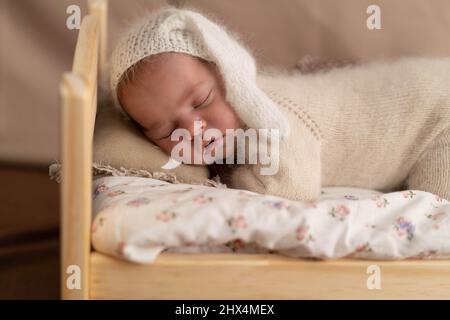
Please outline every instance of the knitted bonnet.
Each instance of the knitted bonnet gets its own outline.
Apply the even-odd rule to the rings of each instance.
[[[165,7],[148,14],[131,26],[130,30],[120,39],[112,55],[110,63],[110,86],[114,101],[120,106],[117,96],[117,88],[122,77],[127,70],[142,59],[163,52],[182,52],[212,62],[217,66],[226,88],[226,99],[234,109],[237,114],[248,127],[258,129],[279,129],[280,139],[288,138],[290,130],[289,122],[270,98],[257,86],[256,79],[257,70],[255,61],[251,54],[222,26],[213,22],[198,12],[172,7]]]

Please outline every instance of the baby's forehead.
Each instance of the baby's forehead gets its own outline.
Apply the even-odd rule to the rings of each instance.
[[[154,55],[149,56],[139,61],[137,64],[144,68],[148,70],[151,69],[157,69],[165,66],[172,65],[176,65],[178,66],[183,65],[187,65],[198,64],[202,62],[207,62],[200,58],[188,54],[176,52],[165,52]]]
[[[202,59],[186,54],[174,53],[169,53],[155,55],[142,60],[135,65],[133,70],[130,70],[129,82],[138,88],[151,89],[146,87],[150,84],[157,88],[161,86],[186,86],[195,85],[198,81],[211,77],[212,71],[208,62]]]
[[[193,91],[196,83],[202,81],[202,77],[207,78],[200,72],[191,72],[198,70],[190,66],[186,66],[186,62],[191,63],[190,59],[186,59],[178,55],[153,56],[146,61],[141,61],[137,67],[131,71],[129,77],[121,85],[119,91],[119,96],[121,101],[126,104],[126,108],[138,109],[147,108],[152,104],[152,108],[159,107],[163,108],[169,106],[176,105],[186,98],[185,96],[189,91]]]

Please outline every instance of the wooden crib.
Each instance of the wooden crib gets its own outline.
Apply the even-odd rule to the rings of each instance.
[[[450,261],[433,260],[374,261],[344,259],[327,261],[301,260],[273,254],[196,253],[192,254],[162,253],[152,265],[139,265],[119,260],[91,250],[90,233],[92,214],[92,159],[93,135],[97,105],[98,71],[105,67],[107,23],[107,0],[90,0],[89,5],[89,15],[84,17],[79,33],[71,72],[64,73],[60,88],[61,101],[62,163],[61,204],[62,221],[61,228],[61,281],[62,299],[349,299],[450,299]],[[381,278],[381,289],[368,289],[372,270],[378,268]]]

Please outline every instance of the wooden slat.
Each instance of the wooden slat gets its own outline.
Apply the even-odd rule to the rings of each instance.
[[[98,299],[420,299],[450,299],[450,261],[427,260],[381,261],[347,260],[313,261],[297,259],[271,254],[236,254],[230,253],[214,254],[202,253],[188,254],[162,253],[152,265],[137,265],[101,254],[93,252],[91,256],[91,298]],[[371,290],[367,289],[367,266],[377,264],[381,271],[381,290]]]
[[[98,76],[98,62],[100,34],[98,19],[97,17],[88,15],[84,17],[79,33],[76,46],[74,59],[73,63],[72,72],[83,80],[86,86],[89,97],[89,109],[92,114],[90,122],[90,127],[89,132],[93,134],[95,122],[95,117],[97,109],[97,98]]]
[[[89,286],[89,277],[90,230],[92,203],[92,139],[91,128],[90,95],[84,81],[76,75],[71,73],[64,73],[60,90],[62,102],[61,118],[62,144],[61,148],[62,170],[61,197],[61,255],[62,295],[64,299],[83,299],[88,298]],[[66,271],[69,266],[77,266],[81,272],[81,288],[69,290],[66,284],[68,275]]]
[[[72,70],[73,73],[81,78],[89,89],[96,89],[97,80],[98,58],[98,51],[99,33],[98,20],[96,17],[87,15],[83,19],[79,33],[76,46]]]
[[[99,75],[103,75],[106,67],[107,55],[107,43],[108,43],[107,39],[108,17],[108,0],[88,0],[89,11],[89,15],[95,16],[97,18],[99,25],[99,71],[100,69]]]

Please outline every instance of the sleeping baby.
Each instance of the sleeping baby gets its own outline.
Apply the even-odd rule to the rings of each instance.
[[[226,28],[195,11],[166,7],[148,15],[131,27],[118,43],[113,53],[110,69],[110,83],[113,97],[120,110],[136,124],[147,138],[169,155],[179,154],[185,163],[209,165],[212,172],[219,173],[225,183],[230,187],[279,196],[294,200],[313,201],[319,197],[322,187],[343,186],[375,189],[386,192],[407,188],[431,192],[450,201],[450,58],[403,58],[396,61],[379,61],[313,74],[259,71],[249,50]],[[239,147],[242,141],[252,141],[251,137],[234,133],[256,132],[257,148]],[[268,159],[276,162],[275,172],[262,174]],[[213,157],[214,162],[205,161],[205,153]]]

